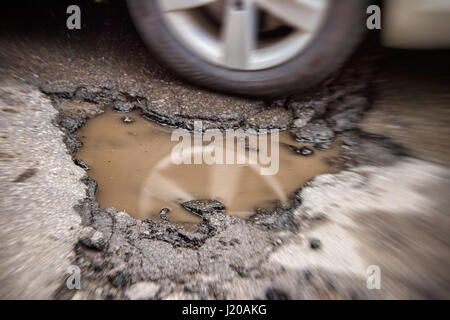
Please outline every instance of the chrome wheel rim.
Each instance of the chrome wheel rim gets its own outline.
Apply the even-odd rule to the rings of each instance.
[[[165,21],[175,38],[194,54],[210,63],[229,69],[250,71],[268,69],[287,62],[302,52],[311,42],[320,30],[329,9],[330,0],[157,0],[159,9]],[[262,36],[262,16],[277,22],[277,30],[285,31],[268,38]],[[217,25],[213,23],[207,13],[213,10],[217,13],[219,7],[220,20]]]

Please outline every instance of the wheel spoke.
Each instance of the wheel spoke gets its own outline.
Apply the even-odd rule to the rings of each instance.
[[[198,7],[204,6],[213,2],[218,1],[216,0],[161,0],[160,3],[164,11],[173,11],[190,9]]]
[[[252,2],[247,0],[235,1],[230,0],[227,4],[222,34],[224,45],[224,56],[225,64],[233,68],[246,68],[247,66],[251,50],[254,49],[257,35],[256,12],[252,4]]]
[[[268,12],[293,27],[309,32],[316,31],[323,19],[323,14],[327,5],[327,0],[254,0],[254,1],[258,7]]]

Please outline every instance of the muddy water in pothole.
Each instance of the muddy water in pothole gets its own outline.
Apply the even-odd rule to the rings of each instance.
[[[171,134],[174,129],[160,126],[142,118],[137,111],[124,115],[108,110],[103,114],[91,119],[86,124],[77,134],[84,146],[77,152],[77,157],[84,161],[90,169],[87,174],[99,184],[96,197],[100,207],[114,207],[119,210],[127,212],[136,218],[160,220],[159,212],[163,208],[169,208],[168,220],[188,227],[201,222],[201,218],[185,211],[178,203],[195,199],[215,199],[221,201],[226,207],[226,213],[242,218],[249,218],[257,207],[271,209],[277,204],[288,205],[291,194],[316,175],[338,171],[328,165],[325,160],[338,155],[339,146],[323,152],[315,150],[313,155],[304,156],[294,153],[286,144],[298,147],[303,146],[293,140],[288,133],[279,133],[279,171],[273,175],[263,175],[259,166],[231,164],[218,165],[196,164],[174,164],[171,158],[172,150],[180,141],[171,141]],[[126,124],[121,120],[125,116],[133,118],[135,122]],[[246,152],[262,152],[257,149],[249,148]],[[226,151],[226,139],[224,138],[224,156]]]

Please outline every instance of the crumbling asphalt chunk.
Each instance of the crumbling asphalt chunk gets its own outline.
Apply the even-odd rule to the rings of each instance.
[[[192,200],[180,204],[187,211],[199,216],[203,218],[207,216],[207,215],[211,215],[217,213],[222,213],[226,210],[224,205],[220,201],[216,200]]]
[[[106,244],[106,240],[104,236],[101,232],[95,230],[87,226],[86,231],[82,232],[85,234],[80,237],[79,243],[85,247],[91,249],[99,251],[101,251],[105,248]]]
[[[85,162],[80,159],[76,157],[73,159],[75,164],[80,167],[86,171],[90,170],[88,166],[87,166]]]
[[[168,243],[174,247],[189,248],[195,249],[203,245],[205,241],[216,233],[216,229],[212,226],[208,225],[199,228],[198,232],[190,232],[181,227],[174,225],[165,223],[157,222],[147,219],[145,222],[147,228],[139,234],[139,239],[150,239],[162,241]],[[167,221],[166,219],[163,218],[163,221]]]
[[[334,133],[328,126],[326,122],[322,120],[317,120],[317,121],[310,123],[304,127],[300,128],[295,128],[291,130],[291,132],[296,141],[300,142],[309,143],[319,143],[328,142],[334,137]]]
[[[80,123],[75,122],[77,116],[67,113],[60,106],[69,101],[81,103],[86,102],[99,107],[97,111],[101,111],[105,106],[112,106],[115,112],[128,113],[136,109],[140,109],[143,117],[162,125],[170,126],[193,130],[193,121],[202,120],[204,129],[227,129],[239,127],[247,118],[260,112],[263,108],[264,102],[223,96],[210,95],[214,99],[205,101],[198,99],[197,95],[181,86],[176,89],[183,93],[182,97],[174,95],[173,91],[165,86],[154,88],[161,95],[160,99],[155,100],[131,93],[114,90],[108,87],[82,86],[75,89],[70,88],[55,90],[47,86],[41,86],[41,91],[51,98],[55,106],[60,112],[60,117],[70,117],[57,122],[60,126],[72,133],[78,129],[86,119],[79,119]],[[188,99],[183,104],[179,99]]]
[[[291,110],[294,116],[294,119],[298,119],[301,118],[307,120],[306,123],[314,117],[318,117],[322,115],[326,112],[329,102],[329,98],[324,98],[320,95],[315,94],[311,95],[306,94],[305,96],[301,97],[295,98],[288,103],[288,109]]]
[[[68,150],[69,154],[74,154],[78,149],[79,148],[83,146],[83,143],[74,135],[66,135],[65,137],[64,135],[63,141],[65,144]]]
[[[309,245],[311,249],[315,250],[320,249],[322,244],[321,243],[320,239],[315,238],[311,238],[310,240],[309,238]]]
[[[309,107],[304,107],[306,108],[296,109],[295,114],[295,118],[293,123],[293,127],[297,128],[301,128],[307,125],[313,118],[315,114],[315,110],[313,108]]]
[[[293,215],[290,209],[277,208],[274,212],[270,211],[260,208],[256,208],[256,212],[250,219],[254,224],[259,226],[266,230],[271,231],[290,231],[295,232],[299,230],[300,226],[300,222]],[[299,203],[298,201],[294,201],[293,208],[297,205],[294,203]]]
[[[60,126],[61,127],[68,131],[68,133],[73,133],[77,131],[85,123],[86,119],[81,117],[78,117],[72,114],[66,113],[60,113],[58,117],[57,121]]]
[[[304,143],[317,144],[327,144],[331,143],[332,139],[334,138],[335,134],[329,127],[324,120],[317,120],[310,123],[303,127],[299,128],[294,128],[290,131],[292,135],[296,141]]]
[[[87,191],[86,191],[88,199],[95,199],[95,194],[98,188],[98,183],[90,177],[87,176],[81,180],[86,186],[87,184]]]

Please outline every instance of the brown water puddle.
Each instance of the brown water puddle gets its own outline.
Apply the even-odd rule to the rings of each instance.
[[[233,164],[226,165],[188,164],[174,165],[169,156],[178,141],[171,141],[171,133],[173,129],[160,126],[144,119],[136,111],[125,115],[133,118],[136,122],[124,124],[121,118],[125,116],[108,110],[103,115],[90,119],[77,135],[84,144],[77,154],[89,167],[88,175],[98,182],[97,201],[102,208],[112,206],[119,210],[128,212],[134,218],[160,220],[159,212],[163,208],[170,208],[168,216],[169,221],[187,226],[201,222],[201,218],[187,212],[179,205],[180,201],[196,199],[215,199],[221,201],[227,208],[226,213],[245,219],[253,214],[255,208],[272,208],[278,203],[288,204],[290,195],[306,182],[317,175],[325,173],[336,172],[335,168],[329,166],[324,160],[338,155],[339,146],[323,152],[314,150],[314,155],[304,156],[295,154],[285,144],[301,147],[288,133],[280,133],[279,162],[279,171],[274,175],[262,175],[254,166]]]

